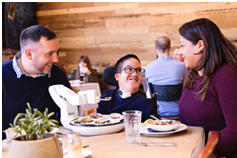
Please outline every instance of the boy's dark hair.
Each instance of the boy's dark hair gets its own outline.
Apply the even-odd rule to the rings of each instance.
[[[128,59],[130,58],[134,58],[138,60],[139,62],[140,63],[141,63],[139,59],[136,55],[132,54],[128,54],[128,55],[122,57],[116,62],[115,67],[115,74],[120,72],[123,66],[123,62]]]

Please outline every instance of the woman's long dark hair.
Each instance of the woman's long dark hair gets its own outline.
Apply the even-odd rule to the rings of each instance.
[[[82,61],[87,64],[87,67],[89,70],[92,71],[92,67],[91,67],[90,60],[89,59],[88,56],[85,55],[80,56],[78,60],[78,66],[80,62]],[[78,67],[79,67],[79,66]]]
[[[80,76],[80,70],[79,63],[82,61],[87,64],[87,68],[92,72],[93,70],[91,66],[90,61],[88,57],[89,56],[83,55],[81,56],[80,56],[78,60],[77,67],[76,71],[75,78],[79,78]]]
[[[198,71],[204,68],[203,81],[198,85],[199,91],[197,92],[197,96],[200,101],[202,101],[205,99],[206,93],[209,87],[213,77],[218,68],[223,64],[227,63],[234,67],[237,66],[237,48],[223,35],[218,27],[215,23],[210,20],[205,18],[200,18],[202,19],[197,19],[186,23],[182,25],[179,29],[179,34],[189,41],[193,43],[194,45],[198,43],[199,40],[202,40],[204,44],[204,48],[202,51],[202,56],[198,62],[195,69],[190,69],[190,70],[184,82],[184,87],[189,88],[193,88],[193,84],[197,75]]]

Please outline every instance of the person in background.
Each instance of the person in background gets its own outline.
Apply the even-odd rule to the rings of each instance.
[[[142,121],[144,121],[149,118],[151,114],[159,118],[159,116],[156,111],[154,103],[151,99],[147,99],[144,93],[140,92],[139,88],[141,84],[142,78],[142,74],[144,70],[141,68],[141,64],[139,59],[136,55],[132,54],[129,54],[119,59],[115,65],[115,79],[118,81],[119,89],[115,89],[111,91],[108,91],[102,94],[101,98],[111,97],[111,100],[107,101],[102,101],[98,103],[99,105],[97,112],[104,114],[109,114],[115,112],[121,113],[121,115],[123,111],[130,110],[141,110],[142,112]]]
[[[202,126],[207,133],[212,130],[216,131],[220,131],[220,138],[216,150],[217,156],[231,158],[237,158],[237,80],[237,49],[222,33],[218,26],[210,20],[205,18],[201,18],[183,24],[179,29],[181,49],[181,52],[184,57],[185,66],[190,69],[185,79],[183,92],[179,103],[180,113],[180,121],[190,126]]]
[[[158,57],[157,59],[148,64],[145,68],[146,72],[145,73],[147,84],[150,83],[157,85],[173,85],[182,84],[184,80],[187,70],[184,63],[179,61],[173,60],[171,56],[170,55],[171,43],[169,38],[164,36],[160,36],[155,42],[155,51]],[[179,109],[178,105],[179,101],[156,101],[159,106],[157,109],[159,115],[162,116],[178,116],[179,114]]]
[[[181,53],[180,54],[180,49],[178,48],[176,48],[173,53],[173,59],[179,61],[183,62],[184,60],[184,59]]]
[[[81,56],[80,56],[78,60],[78,64],[77,68],[72,74],[71,79],[76,80],[80,80],[86,82],[84,83],[93,82],[99,82],[97,70],[92,68],[88,56],[84,55],[83,55]]]
[[[56,84],[62,84],[66,87],[71,88],[66,75],[61,68],[54,64],[58,62],[58,54],[59,47],[56,35],[54,32],[42,26],[38,25],[33,25],[23,30],[20,36],[20,51],[15,55],[13,59],[2,63],[2,129],[4,130],[11,126],[8,124],[13,122],[14,119],[18,113],[25,113],[25,109],[27,108],[27,101],[31,105],[32,109],[36,108],[43,113],[46,107],[49,111],[55,113],[52,118],[60,121],[60,108],[55,104],[50,95],[48,90],[49,86]],[[5,139],[5,134],[3,132],[2,139]]]

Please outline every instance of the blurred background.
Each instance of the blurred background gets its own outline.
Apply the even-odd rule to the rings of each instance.
[[[52,29],[57,35],[59,42],[60,49],[59,54],[59,65],[63,66],[67,73],[70,74],[76,69],[78,57],[81,55],[87,55],[90,59],[92,67],[102,74],[105,67],[112,65],[122,56],[129,53],[136,54],[141,60],[143,69],[149,63],[157,58],[154,49],[154,42],[160,36],[166,36],[170,38],[172,47],[171,56],[174,49],[180,46],[178,30],[181,25],[196,18],[208,18],[214,22],[219,26],[226,37],[237,46],[237,2],[127,2],[69,2],[2,2],[2,26],[3,30],[2,41],[2,61],[12,59],[16,52],[19,51],[19,36],[22,30],[30,25],[39,24]]]

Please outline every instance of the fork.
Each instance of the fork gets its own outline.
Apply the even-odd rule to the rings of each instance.
[[[145,147],[149,145],[154,145],[162,147],[177,147],[177,143],[171,142],[138,142],[138,144]]]

